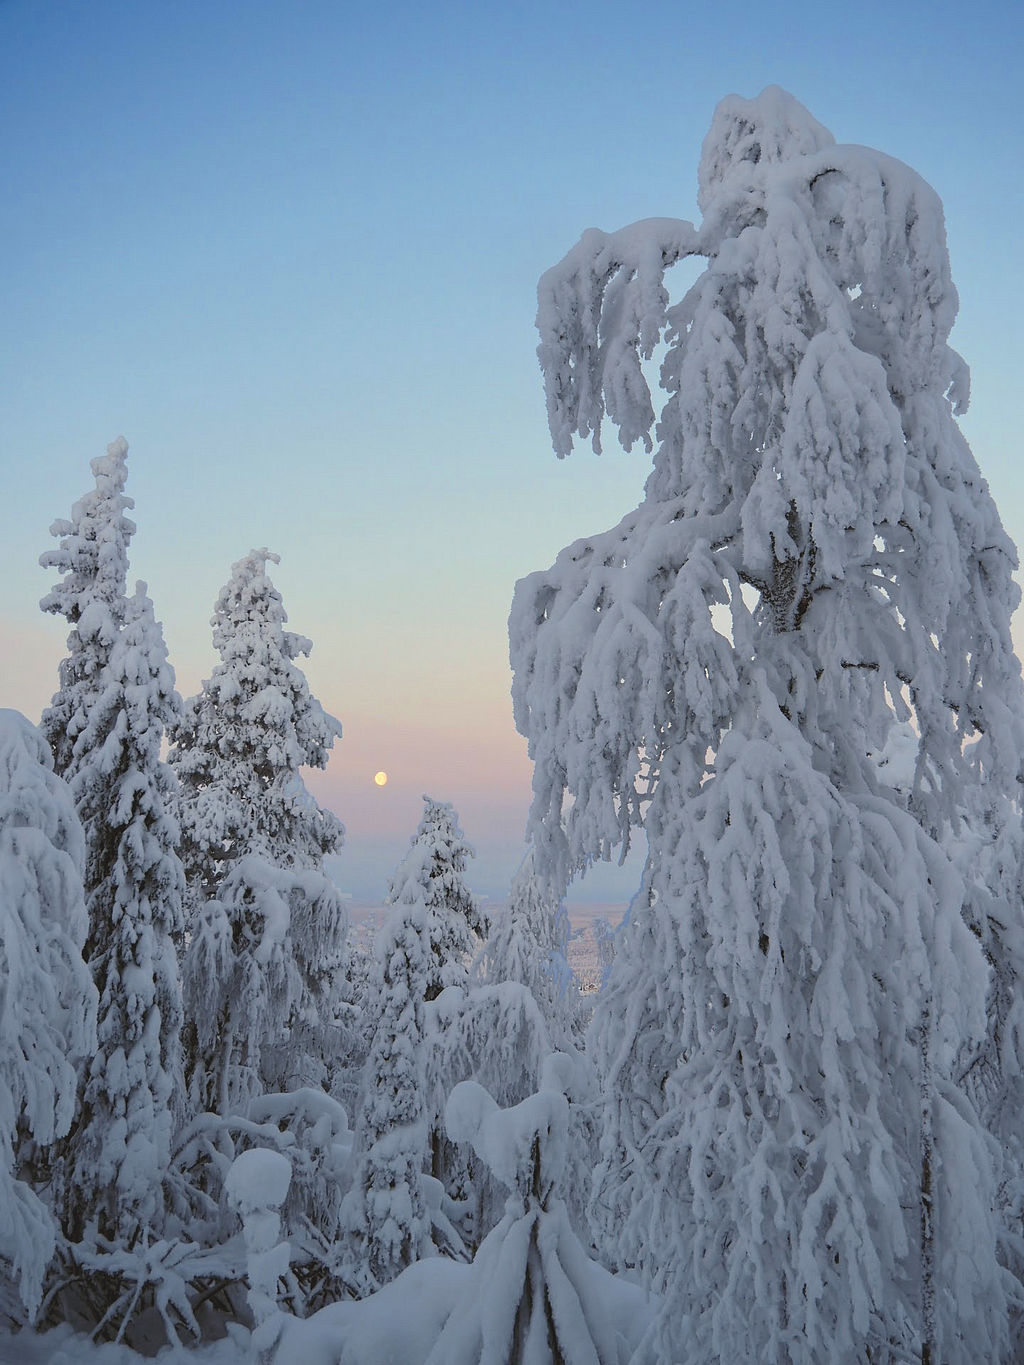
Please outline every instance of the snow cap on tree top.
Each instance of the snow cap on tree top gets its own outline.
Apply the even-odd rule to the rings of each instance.
[[[127,477],[126,459],[130,447],[122,434],[106,446],[106,454],[92,459],[90,463],[91,470],[96,478],[110,478],[114,484],[123,485]]]
[[[809,111],[787,91],[773,84],[751,100],[732,94],[721,100],[716,108],[709,131],[704,140],[698,171],[698,205],[704,213],[726,176],[739,164],[745,162],[755,165],[762,161],[774,164],[819,151],[836,143],[833,135],[811,115]]]
[[[262,1148],[252,1148],[244,1151],[232,1161],[225,1180],[224,1187],[229,1206],[243,1216],[266,1209],[276,1210],[284,1203],[292,1177],[292,1163],[282,1153]]]

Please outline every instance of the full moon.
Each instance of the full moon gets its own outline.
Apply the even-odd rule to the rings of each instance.
[[[374,775],[374,781],[378,786],[382,787],[386,784],[388,779],[386,772],[380,771]]]

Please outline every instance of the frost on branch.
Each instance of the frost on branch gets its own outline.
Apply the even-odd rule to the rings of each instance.
[[[32,1187],[46,1149],[67,1132],[74,1116],[77,1060],[92,1053],[95,1046],[96,992],[81,955],[88,925],[82,891],[83,841],[81,829],[67,786],[54,774],[51,753],[41,734],[18,712],[0,709],[0,945],[0,1026],[4,1043],[0,1053],[0,1258],[11,1276],[23,1312],[32,1318],[39,1305],[44,1274],[56,1243],[53,1218]],[[4,1289],[4,1311],[11,1311],[9,1295]]]
[[[835,141],[792,97],[773,87],[751,101],[732,96],[719,105],[700,160],[701,223],[687,249],[707,258],[705,271],[679,302],[609,309],[615,256],[600,258],[613,236],[590,235],[541,282],[539,324],[553,441],[559,455],[617,405],[625,445],[651,426],[642,391],[603,366],[616,347],[634,359],[664,320],[663,406],[644,501],[610,531],[577,542],[518,585],[509,622],[515,714],[535,764],[531,832],[541,865],[556,887],[645,832],[649,854],[643,885],[595,1016],[592,1039],[607,1104],[593,1212],[610,1254],[665,1288],[657,1348],[666,1361],[688,1317],[695,1363],[760,1356],[815,1361],[894,1352],[949,1362],[1000,1357],[1007,1319],[988,1134],[954,1084],[980,1040],[1012,1042],[1013,1029],[984,1020],[990,961],[1003,985],[991,1000],[1006,1016],[1020,903],[985,877],[999,857],[961,858],[965,816],[982,843],[1010,858],[1023,746],[1020,678],[1009,635],[1016,555],[954,417],[967,403],[967,369],[947,343],[956,312],[939,198],[912,170],[882,154]],[[873,758],[907,721],[917,738],[908,784],[887,787]],[[663,224],[627,228],[632,261],[667,259]],[[963,1228],[975,1272],[969,1289],[952,1249]],[[1012,1045],[998,1064],[1018,1073]]]

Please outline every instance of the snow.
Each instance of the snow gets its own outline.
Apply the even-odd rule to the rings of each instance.
[[[589,233],[540,281],[537,316],[552,442],[559,457],[611,417],[623,445],[659,438],[643,502],[609,531],[576,542],[517,586],[509,623],[515,716],[535,765],[530,831],[539,868],[556,891],[644,831],[650,856],[595,1014],[587,1048],[602,1074],[601,1152],[590,1210],[613,1262],[638,1266],[663,1296],[655,1349],[667,1360],[687,1321],[693,1362],[785,1357],[796,1334],[809,1362],[875,1354],[874,1336],[953,1362],[999,1357],[1007,1329],[997,1204],[1020,1199],[1015,1139],[993,1150],[977,1110],[946,1123],[942,1100],[967,1060],[1003,1113],[1019,1074],[1010,1021],[1023,965],[1012,945],[1020,904],[1017,786],[1024,756],[1020,671],[1010,641],[1016,555],[954,418],[968,402],[967,368],[947,343],[957,308],[939,198],[910,168],[867,148],[841,145],[791,96],[772,86],[753,99],[723,99],[705,140],[699,174],[700,226],[649,219],[613,234]],[[933,1166],[957,1172],[957,1192],[939,1180],[934,1226],[970,1233],[976,1294],[948,1249],[955,1235],[920,1238],[921,1189]],[[685,255],[703,255],[707,268],[679,302],[670,302],[664,272]],[[663,409],[657,415],[640,364],[664,338]],[[980,850],[1001,847],[1000,866],[961,855],[965,817]],[[996,1168],[1004,1160],[1012,1177],[997,1193]]]
[[[278,1152],[254,1148],[243,1152],[233,1160],[225,1180],[225,1191],[229,1204],[244,1217],[263,1209],[279,1209],[286,1197],[292,1174],[291,1164],[285,1156]]]
[[[0,1365],[138,1365],[142,1357],[135,1351],[121,1344],[92,1342],[87,1336],[75,1332],[65,1324],[46,1332],[38,1333],[26,1330],[8,1338],[0,1337]],[[249,1332],[235,1327],[229,1337],[221,1341],[203,1344],[194,1348],[178,1347],[165,1348],[155,1357],[161,1365],[251,1365],[253,1358]]]
[[[17,1174],[28,1153],[27,1140],[46,1146],[65,1136],[75,1115],[76,1064],[96,1046],[96,991],[81,956],[87,928],[82,886],[85,844],[67,785],[54,773],[50,751],[38,730],[16,711],[0,711],[0,996],[0,1027],[4,1045],[0,1052],[0,1255],[12,1266],[19,1299],[31,1314],[39,1305],[46,1268],[55,1247],[55,1221],[49,1208]]]
[[[910,168],[867,148],[841,144],[782,89],[720,102],[699,159],[700,225],[659,217],[609,233],[592,230],[539,282],[537,314],[552,443],[564,457],[578,434],[600,448],[604,418],[654,455],[642,502],[609,530],[578,541],[517,585],[509,625],[515,717],[535,764],[528,853],[493,923],[465,882],[471,850],[450,804],[430,798],[395,876],[371,960],[349,958],[346,906],[323,866],[344,832],[304,786],[303,767],[322,767],[342,727],[316,702],[296,661],[312,644],[290,630],[265,547],[238,560],[213,609],[218,667],[183,705],[144,583],[128,596],[127,443],[114,441],[43,563],[63,575],[40,605],[69,622],[68,655],[41,728],[0,710],[0,1207],[0,1363],[130,1365],[146,1352],[173,1365],[628,1365],[925,1360],[960,1365],[1022,1358],[1024,1055],[1024,691],[1009,635],[1017,557],[956,421],[970,394],[966,366],[947,344],[957,308],[938,197]],[[568,965],[567,884],[642,836],[648,850],[641,885],[619,930],[596,925],[604,979],[590,1020]],[[674,300],[667,272],[687,256],[704,260],[695,284]],[[663,343],[660,414],[643,368]]]
[[[194,1105],[238,1113],[260,1089],[282,1089],[325,1075],[330,1054],[328,1031],[346,955],[347,911],[322,862],[343,843],[343,825],[312,798],[301,779],[302,766],[323,767],[342,726],[313,697],[295,658],[312,650],[309,639],[283,629],[288,615],[265,567],[279,558],[263,547],[237,562],[214,607],[213,640],[222,660],[170,730],[170,762],[180,781],[181,850],[189,887],[190,946],[184,960],[183,989],[196,1037],[188,1081]],[[301,1054],[307,1060],[300,1076],[292,1074]]]

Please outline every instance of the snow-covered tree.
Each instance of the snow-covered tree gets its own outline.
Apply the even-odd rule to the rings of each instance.
[[[532,848],[525,857],[512,882],[507,902],[490,925],[484,952],[484,973],[488,983],[517,982],[530,990],[546,1021],[549,1033],[559,1049],[574,1041],[579,1013],[579,992],[566,959],[570,929],[567,911],[557,896],[552,895],[546,882],[537,876]]]
[[[253,1093],[322,1080],[325,1052],[331,1049],[333,997],[343,968],[347,919],[343,901],[324,869],[323,856],[341,846],[344,829],[335,816],[319,807],[302,782],[302,766],[324,767],[340,726],[312,695],[296,657],[311,651],[310,640],[283,629],[288,616],[265,567],[279,558],[263,548],[238,561],[214,608],[213,641],[222,659],[198,695],[185,702],[183,719],[173,728],[169,759],[179,778],[182,845],[191,914],[185,980],[191,1093],[196,1104],[223,1114],[240,1111]]]
[[[87,1063],[80,1107],[56,1180],[66,1231],[77,1241],[91,1222],[105,1238],[126,1243],[161,1230],[173,1134],[182,1117],[184,1099],[181,1045],[182,1005],[176,942],[182,933],[183,871],[177,852],[178,828],[172,812],[177,784],[159,752],[165,728],[181,709],[162,634],[143,583],[138,583],[103,671],[105,683],[75,744],[91,758],[76,769],[71,784],[90,853],[86,884],[89,931],[86,956],[99,992],[98,1045]]]
[[[465,841],[453,806],[424,797],[424,815],[411,841],[413,848],[397,869],[391,881],[387,900],[390,905],[400,901],[411,882],[419,889],[409,892],[422,898],[427,908],[430,960],[425,999],[433,1000],[448,986],[463,986],[468,982],[470,961],[480,938],[485,935],[485,920],[477,901],[465,884],[466,858],[474,856],[474,851]]]
[[[67,786],[54,774],[51,752],[39,731],[17,712],[0,709],[0,1027],[4,1043],[0,1051],[0,1259],[11,1270],[18,1297],[29,1317],[38,1309],[44,1274],[56,1244],[53,1218],[32,1187],[36,1157],[66,1133],[75,1114],[76,1062],[95,1050],[96,993],[82,956],[87,924],[82,885],[84,849],[81,827]]]
[[[471,959],[486,931],[483,912],[464,882],[467,857],[474,856],[472,848],[466,843],[451,803],[436,802],[424,795],[424,815],[411,841],[411,848],[391,879],[387,904],[422,902],[426,908],[429,951],[424,1000],[434,1003],[447,988],[468,986]],[[432,1027],[432,1043],[425,1055],[431,1173],[454,1197],[463,1194],[467,1173],[459,1162],[452,1168],[453,1151],[444,1134],[443,1103],[452,1085],[466,1076],[451,1069],[454,1048],[459,1051],[459,1035],[444,1036],[445,1031]],[[438,1024],[435,1010],[431,1015],[432,1025]]]
[[[483,1085],[503,1109],[520,1103],[539,1088],[544,1059],[554,1051],[576,1055],[585,1027],[578,986],[567,958],[570,925],[565,906],[537,870],[531,848],[514,877],[506,903],[492,920],[481,960],[486,984],[470,990],[460,1012],[459,1027],[447,1031],[464,1055],[459,1075],[458,1053],[451,1048],[445,1072],[449,1084],[470,1077]],[[573,1104],[571,1122],[574,1158],[563,1180],[563,1195],[575,1223],[582,1227],[595,1147],[593,1116],[587,1105]],[[501,1215],[505,1198],[501,1183],[488,1175],[486,1168],[474,1170],[471,1183],[479,1206],[478,1230],[488,1233]],[[576,1084],[573,1098],[579,1101],[592,1086]]]
[[[501,1109],[485,1088],[470,1080],[454,1088],[446,1107],[446,1124],[454,1141],[471,1144],[480,1159],[510,1192],[504,1216],[478,1249],[466,1287],[426,1360],[432,1365],[627,1365],[633,1346],[616,1320],[612,1304],[618,1288],[612,1276],[594,1262],[573,1230],[558,1192],[570,1155],[569,1112],[564,1079],[575,1070],[574,1058],[555,1053],[547,1059],[537,1092],[513,1107]]]
[[[967,404],[967,368],[946,343],[956,313],[939,198],[906,166],[865,148],[840,146],[792,97],[773,87],[754,100],[724,99],[705,142],[698,176],[702,226],[652,219],[610,235],[591,231],[540,283],[538,320],[552,434],[560,456],[611,417],[624,444],[651,443],[654,408],[642,365],[662,336],[670,343],[660,376],[667,395],[644,501],[612,531],[570,545],[551,568],[519,583],[510,622],[516,716],[535,762],[532,837],[556,884],[645,830],[649,852],[644,879],[595,1017],[591,1042],[605,1087],[606,1117],[593,1208],[612,1260],[638,1266],[664,1292],[656,1354],[672,1361],[684,1317],[689,1361],[1000,1360],[1006,1347],[1007,1285],[998,1261],[991,1142],[956,1080],[965,1050],[985,1032],[986,958],[963,918],[976,896],[950,848],[969,789],[1014,793],[1022,759],[1020,681],[1009,638],[1015,553],[953,415]],[[909,718],[919,738],[911,792],[900,799],[874,762],[895,725]],[[669,306],[665,269],[694,253],[708,266],[679,303]]]
[[[354,1276],[364,1292],[385,1284],[411,1263],[432,1252],[431,1221],[422,1177],[429,1153],[429,1136],[424,1094],[426,1082],[425,996],[432,969],[428,910],[420,881],[412,875],[404,879],[376,943],[369,993],[374,1018],[370,1050],[363,1071],[353,1152],[354,1176],[341,1214],[349,1235]],[[418,854],[415,847],[405,861]]]
[[[59,569],[65,575],[39,603],[43,611],[65,616],[72,628],[68,638],[69,654],[59,668],[60,687],[42,718],[41,727],[52,748],[57,773],[69,779],[80,764],[92,762],[90,752],[76,743],[106,682],[104,669],[125,617],[128,547],[136,526],[123,514],[135,504],[123,491],[127,476],[127,444],[121,436],[107,447],[106,455],[90,462],[96,485],[73,506],[70,520],[55,520],[50,533],[61,541],[59,547],[40,556],[40,565]]]

